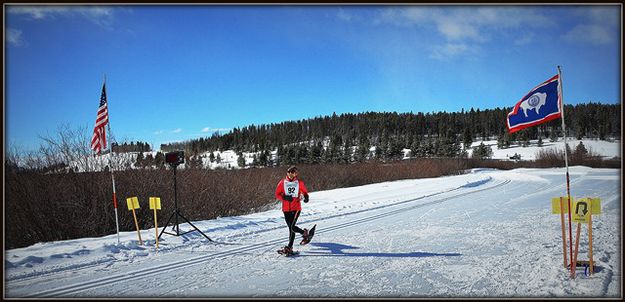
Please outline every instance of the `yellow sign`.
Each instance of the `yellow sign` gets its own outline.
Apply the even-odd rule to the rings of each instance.
[[[566,197],[555,197],[557,198],[552,198],[552,214],[559,214],[561,213],[560,202],[560,198],[562,198],[562,203],[564,210],[563,214],[564,213],[568,213],[568,198]]]
[[[589,198],[591,202],[591,214],[594,215],[601,214],[601,203],[599,198]]]
[[[149,200],[150,206],[149,204],[150,209],[154,209],[161,210],[161,205],[160,198],[158,197],[150,197]]]
[[[138,199],[137,197],[130,197],[132,198],[127,198],[127,205],[129,210],[138,209],[140,208],[139,204]]]
[[[587,198],[582,198],[575,201],[573,206],[572,219],[574,222],[583,223],[588,223],[590,218],[591,212],[591,205],[592,205],[589,199]]]

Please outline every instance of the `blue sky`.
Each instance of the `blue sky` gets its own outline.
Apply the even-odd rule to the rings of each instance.
[[[117,141],[146,141],[158,149],[161,143],[209,136],[215,131],[226,132],[233,128],[336,114],[372,111],[397,112],[430,112],[511,107],[533,87],[557,73],[557,64],[562,66],[564,101],[569,104],[590,102],[620,103],[621,63],[621,6],[419,6],[293,5],[241,6],[193,5],[186,6],[150,5],[120,6],[29,6],[5,5],[5,139],[9,146],[32,150],[41,144],[40,136],[46,136],[65,126],[83,128],[90,133],[94,125],[104,74],[106,78],[111,127]]]

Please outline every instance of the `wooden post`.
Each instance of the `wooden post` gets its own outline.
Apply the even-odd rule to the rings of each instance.
[[[143,244],[141,237],[140,232],[136,215],[135,210],[133,207],[132,211],[136,228],[137,230],[138,236],[140,243],[140,245],[144,245]]]
[[[566,238],[565,225],[564,212],[563,201],[563,197],[559,197],[560,203],[560,211],[561,223],[562,235],[563,249],[564,267],[566,268],[568,264],[567,257],[567,249]]]
[[[590,202],[589,220],[588,225],[589,246],[589,275],[593,275],[593,269],[594,263],[593,264],[593,259],[592,232],[592,202]],[[589,202],[592,199],[588,198]]]
[[[156,246],[157,250],[159,246],[158,235],[158,231],[157,214],[157,210],[155,206],[154,209],[154,216],[156,237]]]
[[[141,237],[137,219],[135,211],[135,209],[141,208],[140,207],[137,197],[130,197],[132,198],[127,198],[127,203],[128,209],[132,211],[136,228],[137,230],[138,236],[140,243],[140,245],[144,245],[143,244]]]
[[[573,272],[575,272],[577,264],[577,259],[579,248],[579,241],[581,230],[581,223],[578,222],[577,226],[575,244],[575,248],[573,258],[571,264]],[[573,274],[571,275],[574,280],[575,277],[575,273],[571,273]]]
[[[156,236],[156,247],[158,250],[159,244],[158,237],[158,231],[157,214],[157,210],[161,210],[160,197],[150,197],[149,200],[149,205],[150,209],[153,209],[154,213],[154,221]]]

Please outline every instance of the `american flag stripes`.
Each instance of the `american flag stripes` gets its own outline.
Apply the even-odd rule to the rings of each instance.
[[[101,150],[106,148],[106,130],[105,128],[108,123],[108,113],[106,93],[105,88],[105,84],[103,84],[101,96],[95,124],[94,131],[91,142],[91,147],[98,155],[101,151]]]

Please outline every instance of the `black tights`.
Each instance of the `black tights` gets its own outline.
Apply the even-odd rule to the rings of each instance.
[[[295,237],[295,232],[296,232],[303,235],[304,231],[295,225],[299,216],[300,211],[293,211],[289,212],[283,212],[284,214],[285,220],[289,229],[289,242],[288,247],[292,248],[293,246],[294,241]]]

